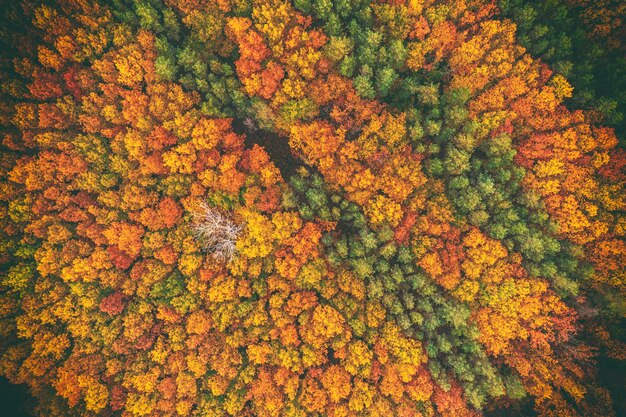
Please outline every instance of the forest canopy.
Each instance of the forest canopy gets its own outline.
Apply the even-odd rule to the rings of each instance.
[[[615,0],[446,0],[19,0],[0,7],[0,376],[30,389],[35,416],[394,417],[478,417],[483,416],[612,417],[626,412],[623,394],[626,302],[626,104],[625,3]]]

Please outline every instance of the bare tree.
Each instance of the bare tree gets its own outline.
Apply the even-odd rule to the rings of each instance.
[[[197,210],[193,213],[193,224],[192,228],[195,238],[200,244],[202,250],[211,254],[215,259],[226,262],[232,259],[236,252],[236,240],[238,236],[243,229],[244,225],[238,225],[228,217],[215,208],[210,206],[206,202],[202,202],[198,206]]]

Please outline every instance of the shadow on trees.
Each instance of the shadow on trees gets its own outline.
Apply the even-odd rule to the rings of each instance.
[[[5,377],[0,377],[0,399],[2,411],[1,414],[7,417],[33,417],[33,409],[36,401],[30,394],[26,385],[12,385]]]
[[[236,119],[232,122],[233,130],[238,134],[245,134],[245,143],[246,147],[251,147],[256,144],[264,148],[271,160],[281,173],[286,180],[296,173],[297,168],[303,165],[303,162],[296,157],[292,152],[288,142],[288,138],[271,131],[261,129],[257,127],[250,121],[244,121]]]

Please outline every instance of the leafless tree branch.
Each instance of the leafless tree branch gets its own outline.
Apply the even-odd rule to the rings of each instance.
[[[236,255],[236,240],[238,236],[243,229],[244,225],[239,225],[215,208],[210,206],[205,202],[198,204],[198,208],[193,214],[193,224],[192,228],[194,236],[200,244],[203,251],[211,254],[215,259],[225,262],[229,261]]]

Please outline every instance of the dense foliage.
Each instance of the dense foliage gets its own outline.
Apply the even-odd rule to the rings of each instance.
[[[499,0],[503,15],[514,20],[517,25],[517,40],[535,56],[550,64],[555,71],[567,77],[575,87],[573,97],[568,101],[568,105],[596,111],[604,124],[615,127],[622,141],[622,146],[626,136],[626,45],[626,3],[619,0],[552,0],[537,2],[531,2],[520,0]]]
[[[620,412],[596,367],[597,360],[626,360],[623,331],[626,289],[626,156],[612,127],[602,127],[600,119],[619,129],[624,102],[621,32],[621,2],[448,0],[371,1],[363,0],[62,0],[39,2],[25,0],[4,6],[0,68],[1,103],[0,212],[0,374],[31,389],[40,416],[331,416],[474,417],[502,411],[549,417],[608,417]],[[597,58],[616,68],[610,76]],[[615,79],[616,88],[598,87]]]

